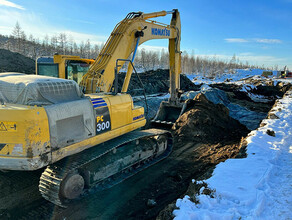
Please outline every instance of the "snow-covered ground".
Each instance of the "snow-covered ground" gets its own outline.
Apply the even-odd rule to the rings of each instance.
[[[211,178],[207,179],[208,188],[215,192],[210,195],[200,194],[197,196],[198,204],[193,203],[187,195],[182,199],[178,199],[176,203],[177,209],[173,212],[176,220],[195,219],[280,219],[292,219],[292,150],[292,93],[291,91],[277,101],[277,105],[273,107],[272,111],[277,116],[276,119],[264,119],[261,127],[256,130],[252,131],[247,139],[248,144],[247,149],[247,157],[239,159],[229,159],[224,162],[217,165]]]
[[[196,84],[199,85],[203,83],[206,84],[211,84],[223,82],[233,82],[245,79],[256,76],[261,76],[264,71],[266,71],[267,70],[257,69],[238,69],[234,72],[236,73],[224,73],[220,75],[213,79],[214,78],[211,79],[200,74],[187,74],[186,76],[192,81]],[[277,73],[277,71],[272,71],[273,73],[273,75],[269,77],[276,77]]]

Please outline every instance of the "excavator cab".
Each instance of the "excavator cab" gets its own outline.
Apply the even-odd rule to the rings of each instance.
[[[52,76],[53,77],[73,80],[79,84],[81,82],[82,78],[88,71],[90,66],[94,61],[93,59],[83,59],[78,56],[64,55],[60,55],[56,54],[52,57],[46,57],[44,56],[37,58],[36,63],[36,75]]]

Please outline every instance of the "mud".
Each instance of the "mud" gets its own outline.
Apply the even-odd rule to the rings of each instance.
[[[15,53],[8,50],[2,49],[0,49],[0,73],[3,72],[17,72],[31,74],[35,74],[35,61],[18,53]]]

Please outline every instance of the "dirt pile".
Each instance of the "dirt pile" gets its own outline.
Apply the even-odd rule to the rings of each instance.
[[[8,50],[2,49],[0,49],[0,72],[17,72],[30,74],[34,74],[35,72],[35,61],[18,53],[15,53]]]
[[[165,93],[169,92],[169,70],[167,69],[160,69],[156,70],[153,70],[142,73],[138,73],[140,78],[143,83],[146,93],[147,94]],[[195,85],[184,75],[182,74],[181,73],[180,78],[181,90],[185,91],[194,90],[199,90],[201,86]],[[129,93],[133,95],[142,95],[141,91],[137,93],[138,92],[132,92],[135,90],[141,88],[141,85],[135,73],[133,73],[129,86]],[[125,73],[120,73],[118,82],[119,86],[119,90],[121,89],[125,75]]]
[[[236,120],[229,116],[229,111],[224,105],[220,104],[214,104],[207,99],[203,94],[199,94],[192,100],[188,100],[187,106],[187,110],[176,122],[173,127],[175,133],[176,141],[179,142],[191,141],[195,143],[205,143],[214,144],[225,141],[237,139],[237,140],[246,135],[249,131],[245,126],[241,124]]]

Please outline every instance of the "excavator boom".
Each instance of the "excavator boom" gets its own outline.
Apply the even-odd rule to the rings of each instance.
[[[169,52],[170,74],[170,95],[171,93],[170,102],[177,103],[178,101],[178,94],[180,86],[179,79],[179,75],[181,71],[180,62],[181,57],[180,46],[180,32],[181,28],[179,11],[176,9],[170,12],[163,11],[145,14],[141,12],[133,12],[128,14],[114,29],[97,58],[83,78],[80,85],[85,93],[104,92],[110,92],[115,78],[114,72],[116,60],[121,58],[126,59],[133,53],[138,46],[151,39],[169,39]],[[149,19],[161,16],[165,16],[172,13],[172,17],[170,25],[163,24]],[[131,76],[133,70],[130,64],[123,85],[122,92],[127,92],[128,87]],[[118,72],[122,65],[116,68]]]

